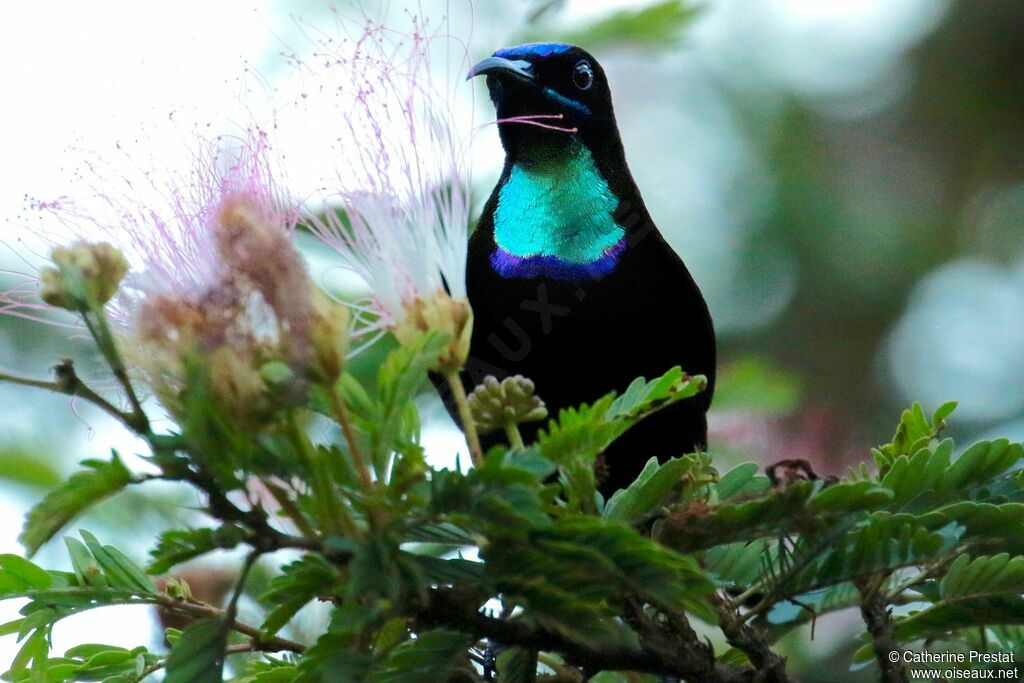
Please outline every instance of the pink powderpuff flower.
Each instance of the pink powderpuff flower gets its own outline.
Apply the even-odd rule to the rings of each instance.
[[[113,167],[94,162],[81,177],[88,178],[90,210],[67,199],[36,204],[44,224],[57,224],[80,245],[102,240],[122,253],[130,269],[106,308],[128,364],[145,380],[172,414],[181,414],[189,360],[202,362],[213,392],[228,412],[241,419],[255,418],[273,408],[275,398],[267,387],[285,371],[304,381],[333,381],[341,372],[348,331],[348,310],[330,300],[312,283],[291,238],[299,212],[298,204],[287,200],[277,187],[266,134],[255,129],[242,136],[200,146],[190,172],[180,176],[154,167],[131,178],[111,172]]]
[[[368,20],[356,38],[340,41],[324,40],[311,64],[299,63],[303,77],[316,83],[294,103],[306,111],[322,106],[332,113],[337,130],[323,131],[335,155],[336,177],[326,181],[330,190],[322,203],[314,203],[307,219],[315,235],[340,256],[343,266],[359,275],[370,287],[370,299],[360,310],[364,313],[361,334],[390,330],[403,342],[424,331],[441,330],[454,339],[444,364],[458,368],[465,362],[472,322],[465,281],[470,205],[467,139],[459,134],[453,89],[438,87],[432,79],[432,42],[459,53],[462,67],[468,64],[464,47],[442,31],[428,32],[427,21],[414,17],[412,32],[403,33]]]

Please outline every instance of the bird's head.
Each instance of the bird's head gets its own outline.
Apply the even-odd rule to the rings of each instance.
[[[603,70],[593,56],[579,47],[562,43],[531,43],[499,50],[470,69],[469,77],[485,75],[489,92],[496,109],[500,135],[504,148],[511,158],[545,157],[567,147],[576,139],[591,148],[603,144],[618,144],[618,136],[608,83]]]

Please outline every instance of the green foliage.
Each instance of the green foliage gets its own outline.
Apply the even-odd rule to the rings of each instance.
[[[407,640],[390,651],[386,660],[366,678],[371,683],[418,683],[422,681],[443,681],[453,669],[460,665],[464,666],[465,652],[472,639],[464,634],[448,629],[435,629],[419,634],[415,639]]]
[[[317,555],[308,555],[284,567],[281,575],[275,577],[266,593],[262,596],[262,600],[273,608],[267,616],[262,626],[262,630],[267,633],[275,633],[288,623],[299,610],[318,596],[330,596],[339,582],[340,577],[337,570],[323,558]]]
[[[169,530],[161,534],[156,545],[151,551],[152,561],[147,569],[148,573],[156,575],[165,573],[175,566],[216,549],[227,549],[234,548],[243,541],[245,533],[243,528],[232,525],[227,525],[218,529]]]
[[[564,33],[560,39],[566,42],[583,46],[592,51],[598,51],[616,47],[630,46],[646,48],[664,48],[677,44],[683,29],[697,14],[699,10],[694,4],[680,0],[663,0],[638,9],[626,9],[615,12],[589,25],[574,31]]]
[[[715,394],[715,406],[717,410],[742,411],[771,416],[784,416],[792,414],[799,405],[802,392],[801,382],[796,378],[777,369],[764,359],[756,357],[748,357],[733,362],[721,368],[716,381]]]
[[[223,678],[222,672],[224,667],[225,651],[229,629],[222,619],[209,618],[194,622],[184,630],[167,659],[165,683],[219,683]]]
[[[160,604],[169,598],[158,592],[149,577],[136,565],[115,548],[101,544],[92,534],[82,531],[83,542],[68,536],[66,540],[74,573],[47,572],[29,561],[13,555],[0,555],[0,599],[19,597],[30,599],[20,610],[21,618],[0,628],[0,633],[16,633],[24,642],[10,669],[5,675],[5,680],[71,681],[75,680],[136,681],[144,669],[156,663],[157,657],[140,648],[130,650],[104,645],[84,645],[76,647],[57,658],[49,657],[48,639],[52,628],[61,619],[86,610],[119,604]]]
[[[695,495],[692,490],[712,482],[716,474],[703,455],[691,455],[683,458],[670,460],[663,464],[659,464],[656,458],[650,459],[636,480],[628,487],[615,493],[606,504],[602,515],[605,520],[624,521],[635,525],[644,522],[646,518],[656,511],[668,495],[676,489],[691,488],[688,497]]]
[[[158,661],[158,656],[150,652],[144,647],[137,647],[130,650],[115,646],[99,644],[84,644],[72,648],[66,652],[63,657],[47,659],[45,666],[45,680],[49,683],[63,683],[67,681],[103,681],[107,683],[128,683],[139,680],[144,672]],[[14,681],[34,681],[32,671],[23,670],[19,673],[4,679]]]
[[[504,646],[496,662],[503,683],[580,679],[631,681],[667,676],[692,680],[755,680],[784,662],[771,651],[775,640],[829,611],[856,610],[873,638],[854,659],[887,661],[886,651],[932,643],[989,648],[993,642],[1024,651],[1024,446],[999,439],[977,443],[962,451],[940,434],[954,406],[948,403],[929,416],[917,405],[904,412],[892,441],[873,451],[875,468],[863,466],[840,478],[770,480],[749,462],[720,473],[706,453],[679,454],[662,462],[649,456],[637,480],[605,501],[596,489],[595,464],[609,445],[650,414],[702,392],[707,381],[674,368],[657,378],[636,380],[622,393],[562,411],[526,444],[514,424],[541,415],[527,381],[490,382],[474,396],[478,409],[510,442],[473,456],[472,467],[432,468],[424,457],[416,399],[451,340],[440,333],[414,333],[381,359],[374,372],[344,373],[267,401],[258,422],[218,405],[202,363],[189,361],[175,430],[158,436],[136,415],[120,416],[148,445],[156,473],[137,477],[119,459],[95,461],[45,497],[29,514],[22,539],[30,554],[96,501],[153,478],[184,484],[199,492],[208,525],[164,531],[151,550],[147,573],[121,551],[85,531],[64,539],[71,571],[48,571],[17,555],[0,555],[0,599],[25,599],[18,619],[0,626],[0,636],[17,638],[21,646],[3,680],[141,682],[160,670],[170,682],[221,682],[229,671],[243,682],[481,682],[488,644]],[[72,614],[118,604],[151,605],[186,620],[182,630],[167,629],[168,653],[88,643],[55,657],[50,647],[53,626]],[[200,602],[184,579],[154,577],[215,551],[246,549],[241,578],[226,607]],[[298,615],[314,604],[330,616],[321,633],[305,633]],[[256,596],[254,624],[241,622],[237,607],[246,589]],[[721,638],[708,644],[695,625]]]
[[[43,453],[37,453],[23,448],[6,448],[0,447],[0,462],[3,462],[3,468],[0,472],[0,479],[13,484],[33,487],[52,488],[58,485],[63,479],[62,475]]]
[[[74,474],[65,482],[49,493],[30,512],[20,538],[29,556],[33,555],[40,547],[89,507],[121,490],[131,482],[131,473],[122,463],[115,451],[110,461],[87,460],[82,463],[87,469]]]

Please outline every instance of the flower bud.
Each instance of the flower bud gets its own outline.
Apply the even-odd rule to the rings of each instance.
[[[351,317],[348,307],[330,298],[319,289],[310,285],[313,313],[309,342],[312,346],[314,363],[309,367],[314,378],[332,384],[340,376],[348,351],[349,329]]]
[[[205,359],[205,368],[208,375],[211,392],[217,403],[236,419],[243,422],[252,417],[266,413],[270,408],[267,391],[267,386],[258,368],[250,361],[228,346],[221,346],[211,352]]]
[[[548,412],[544,403],[534,392],[536,387],[532,381],[520,375],[509,377],[499,382],[495,377],[490,375],[484,378],[483,383],[475,388],[468,398],[470,409],[479,432],[483,434],[500,429],[506,426],[542,420],[547,417]]]
[[[473,323],[473,315],[468,301],[454,299],[445,292],[439,291],[432,298],[425,300],[417,298],[413,303],[405,305],[405,315],[395,326],[395,335],[399,343],[406,344],[420,334],[428,332],[442,332],[452,339],[434,370],[440,372],[459,370],[464,366],[468,355]]]
[[[100,243],[77,242],[66,247],[55,247],[50,254],[55,267],[44,268],[41,272],[42,289],[41,298],[49,305],[74,311],[85,308],[98,309],[107,303],[117,291],[119,285],[128,270],[127,262],[121,253],[110,244]]]

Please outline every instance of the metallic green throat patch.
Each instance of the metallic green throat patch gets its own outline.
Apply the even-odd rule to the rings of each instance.
[[[520,260],[537,258],[556,267],[559,262],[570,268],[600,261],[617,251],[625,231],[612,218],[619,201],[597,169],[590,151],[577,142],[564,157],[540,162],[520,163],[512,167],[509,179],[500,191],[494,219],[494,236],[499,250]],[[512,277],[517,273],[501,273]]]

